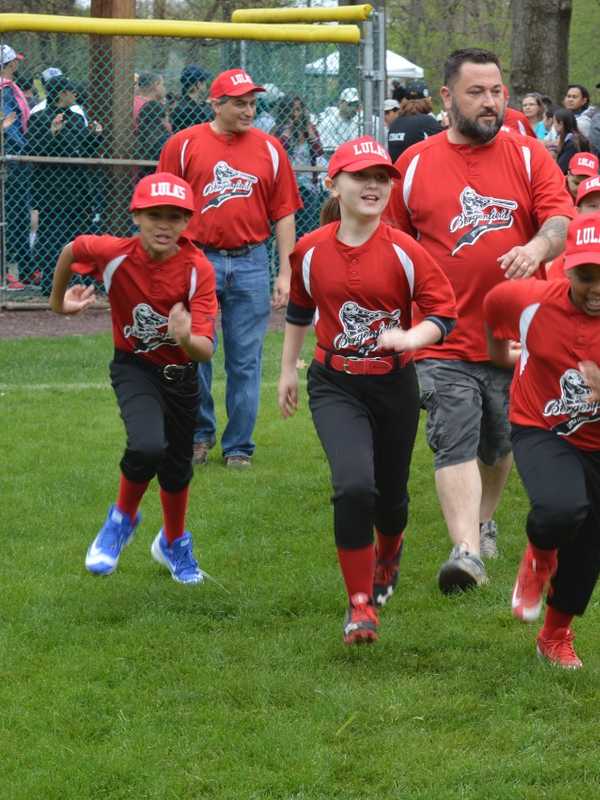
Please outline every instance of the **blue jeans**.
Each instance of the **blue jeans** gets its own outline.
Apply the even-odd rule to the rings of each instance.
[[[223,456],[245,455],[250,457],[256,448],[252,438],[259,407],[262,351],[270,313],[270,281],[266,245],[260,245],[244,256],[230,257],[209,249],[204,250],[215,269],[217,294],[220,306],[226,380],[226,409],[228,421],[221,439]],[[198,379],[201,399],[198,414],[198,421],[194,437],[195,442],[216,442],[216,421],[214,403],[211,392],[212,382],[212,362],[199,364]]]

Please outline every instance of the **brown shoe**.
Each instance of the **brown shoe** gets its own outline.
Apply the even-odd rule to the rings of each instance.
[[[208,455],[209,451],[214,445],[209,442],[204,441],[200,442],[195,442],[193,446],[193,452],[192,465],[206,465],[208,460]]]
[[[227,468],[238,469],[245,469],[251,467],[251,460],[249,456],[243,455],[236,455],[232,456],[225,456],[225,464]]]

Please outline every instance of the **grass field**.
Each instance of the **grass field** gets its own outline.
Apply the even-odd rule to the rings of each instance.
[[[380,643],[370,648],[345,649],[340,637],[345,603],[332,540],[327,468],[304,403],[296,419],[283,422],[277,413],[275,396],[281,335],[273,332],[267,339],[264,388],[254,467],[250,473],[227,472],[214,451],[208,467],[197,472],[192,487],[189,521],[201,565],[221,583],[180,587],[150,559],[149,546],[161,523],[157,489],[153,485],[143,503],[143,523],[114,576],[100,580],[85,573],[82,559],[115,494],[122,441],[121,425],[106,374],[111,348],[109,336],[3,342],[0,354],[2,529],[3,557],[0,564],[0,788],[1,800],[196,800],[454,800],[460,798],[596,798],[600,796],[600,749],[597,742],[600,629],[597,599],[576,629],[584,670],[572,675],[539,664],[534,653],[535,628],[516,623],[508,613],[512,582],[524,541],[525,499],[514,474],[497,518],[501,529],[501,558],[490,566],[491,585],[480,591],[448,600],[438,593],[435,573],[450,549],[434,495],[430,455],[420,434],[411,479],[412,508],[399,591],[382,616]],[[215,394],[222,401],[222,380]]]

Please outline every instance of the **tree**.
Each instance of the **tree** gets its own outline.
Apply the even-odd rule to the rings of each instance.
[[[511,93],[516,101],[529,91],[536,90],[548,95],[558,101],[563,97],[568,83],[569,67],[568,51],[569,47],[569,34],[572,10],[572,0],[512,0],[511,6],[512,22],[512,56]]]

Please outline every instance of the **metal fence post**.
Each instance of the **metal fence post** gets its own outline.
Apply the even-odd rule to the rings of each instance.
[[[378,92],[377,93],[377,101],[380,123],[377,130],[377,138],[383,145],[387,147],[387,137],[384,128],[384,102],[387,95],[387,82],[386,59],[387,55],[386,44],[385,7],[380,7],[374,14],[377,32],[377,63],[376,68]]]
[[[369,135],[373,135],[373,113],[374,109],[373,100],[373,85],[374,47],[373,24],[372,19],[370,18],[363,23],[363,40],[361,44],[362,55],[361,64],[363,96],[363,129],[365,134]]]

